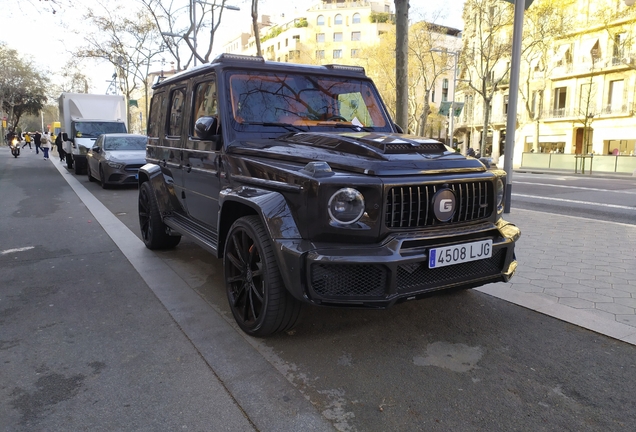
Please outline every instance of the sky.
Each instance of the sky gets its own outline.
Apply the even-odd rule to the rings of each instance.
[[[0,0],[0,5],[5,25],[0,26],[0,40],[37,64],[40,70],[54,71],[63,62],[71,57],[69,53],[82,44],[83,35],[86,31],[81,18],[87,4],[95,7],[95,0]],[[437,2],[429,0],[410,0],[409,18],[412,20],[431,19],[439,13],[438,23],[463,30],[462,13],[464,0],[448,0]],[[240,12],[226,10],[223,15],[223,23],[216,35],[214,51],[219,52],[225,42],[221,35],[236,36],[237,30],[248,32],[251,24],[250,9],[251,0],[227,0],[227,4],[235,5],[241,8]],[[109,63],[90,64],[87,69],[92,85],[91,91],[95,93],[105,93],[114,70]],[[284,12],[289,16],[289,0],[262,0],[259,4],[259,15],[268,14],[274,19]],[[293,4],[301,11],[308,9],[317,0],[294,0]],[[439,10],[432,9],[431,3],[439,3]],[[10,27],[6,25],[9,20],[17,24]],[[113,4],[107,0],[104,4]],[[48,23],[45,28],[41,23]]]

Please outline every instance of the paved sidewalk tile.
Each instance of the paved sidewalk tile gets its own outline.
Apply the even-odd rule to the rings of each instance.
[[[510,282],[488,285],[478,290],[632,344],[636,344],[636,226],[513,208],[505,218],[520,227],[522,235],[516,246],[516,254],[519,264],[517,272]]]

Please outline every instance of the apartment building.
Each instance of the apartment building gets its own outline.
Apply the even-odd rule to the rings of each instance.
[[[261,51],[266,60],[312,64],[349,62],[358,57],[362,46],[376,43],[381,35],[393,28],[391,8],[392,0],[377,1],[357,0],[321,0],[299,15],[292,17],[281,16],[278,23],[269,22],[269,17],[261,19],[260,28]],[[252,33],[243,33],[225,44],[223,50],[230,53],[254,55],[256,51],[255,37]]]
[[[570,18],[568,31],[557,38],[546,39],[544,52],[533,51],[521,57],[520,88],[515,139],[514,163],[520,164],[524,152],[543,153],[614,155],[636,154],[636,120],[634,109],[636,94],[636,52],[633,47],[636,40],[636,16],[628,14],[625,3],[609,0],[569,0],[562,3],[564,14]],[[501,153],[505,136],[509,91],[507,76],[500,84],[491,101],[491,118],[488,124],[487,148],[496,159]],[[473,92],[464,91],[461,97],[465,100],[465,109],[458,121],[459,132],[474,147],[478,147],[484,123],[484,100]],[[464,56],[471,43],[472,32],[464,32]],[[509,69],[509,58],[502,58],[498,66],[502,74]],[[499,76],[496,67],[492,78]],[[543,1],[536,0],[531,8]]]

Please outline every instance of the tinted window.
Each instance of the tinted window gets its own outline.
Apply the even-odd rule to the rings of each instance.
[[[147,131],[148,136],[159,137],[161,128],[160,129],[161,122],[160,118],[162,110],[161,111],[161,106],[163,99],[164,93],[156,93],[151,100],[150,115],[148,124]]]
[[[177,89],[172,92],[170,102],[170,113],[168,131],[168,136],[181,136],[182,132],[183,118],[185,103],[185,93],[184,89]]]
[[[193,127],[197,120],[202,117],[216,117],[218,113],[217,111],[216,94],[216,82],[212,80],[210,81],[201,83],[196,86],[195,92],[195,96],[192,120],[190,127],[191,134],[193,135]]]

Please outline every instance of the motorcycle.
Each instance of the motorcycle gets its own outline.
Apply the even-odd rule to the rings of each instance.
[[[20,142],[16,139],[18,138],[14,138],[11,143],[10,146],[11,150],[11,154],[16,158],[20,155]]]

